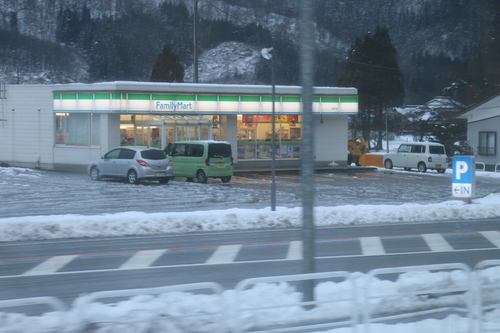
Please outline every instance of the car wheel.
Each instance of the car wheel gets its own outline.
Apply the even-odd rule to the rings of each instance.
[[[445,173],[446,169],[437,169],[437,172],[440,173]]]
[[[132,184],[137,184],[139,183],[137,173],[135,170],[130,170],[128,173],[127,178],[129,183]]]
[[[169,180],[171,179],[167,177],[166,178],[162,178],[159,180],[160,184],[168,184]]]
[[[207,181],[207,177],[204,171],[203,170],[199,170],[196,175],[196,176],[198,183],[206,183]]]
[[[385,168],[388,169],[392,169],[393,167],[393,165],[392,160],[389,159],[385,161],[384,164]]]
[[[224,183],[226,183],[230,182],[231,178],[231,176],[227,176],[225,177],[221,177],[221,181]]]
[[[418,165],[418,171],[424,173],[427,171],[427,167],[426,167],[425,163],[421,162]]]
[[[90,172],[90,176],[92,180],[96,181],[100,180],[100,174],[99,170],[97,166],[93,166],[95,167],[92,167]]]

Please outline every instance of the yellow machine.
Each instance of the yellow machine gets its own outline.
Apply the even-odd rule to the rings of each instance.
[[[384,167],[383,162],[383,155],[377,154],[370,154],[370,151],[363,137],[356,137],[358,138],[348,139],[348,149],[349,153],[348,158],[348,165],[354,163],[358,166],[369,166]]]

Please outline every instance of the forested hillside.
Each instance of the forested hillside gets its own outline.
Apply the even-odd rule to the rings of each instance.
[[[0,81],[13,84],[42,83],[88,82],[123,80],[148,81],[156,58],[166,44],[178,55],[186,71],[185,81],[192,79],[193,49],[193,0],[0,0]],[[356,40],[379,27],[387,27],[398,57],[399,67],[404,76],[407,104],[421,104],[437,95],[447,94],[467,105],[500,89],[500,0],[316,0],[317,46],[316,85],[333,86],[338,84],[347,53]],[[246,83],[251,84],[269,83],[269,63],[259,58],[258,49],[273,46],[276,50],[277,80],[279,84],[299,84],[298,58],[299,0],[198,0],[200,69],[200,82]]]

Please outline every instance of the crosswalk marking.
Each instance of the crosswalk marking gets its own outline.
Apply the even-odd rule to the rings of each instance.
[[[128,269],[139,269],[148,267],[156,261],[160,257],[168,250],[149,250],[147,251],[140,251],[136,253],[123,264],[118,268],[123,270]]]
[[[22,275],[26,276],[41,275],[53,274],[77,257],[79,255],[69,255],[65,256],[52,257],[46,260],[29,270],[22,274]]]
[[[425,241],[431,250],[431,251],[436,252],[450,252],[455,250],[451,247],[451,246],[444,238],[441,234],[423,234],[422,236]]]
[[[302,260],[302,241],[291,241],[289,244],[288,252],[287,255],[286,260]]]
[[[483,231],[479,233],[482,235],[489,241],[498,248],[500,248],[500,232],[496,231]]]
[[[362,237],[364,238],[360,238],[361,246],[363,255],[381,255],[385,254],[385,250],[384,249],[381,241],[379,237]]]
[[[210,257],[207,261],[206,264],[222,264],[229,263],[233,262],[240,249],[243,245],[228,245],[224,246],[221,246],[217,248],[217,249]]]

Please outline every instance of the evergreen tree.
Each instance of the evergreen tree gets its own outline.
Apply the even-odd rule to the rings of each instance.
[[[172,51],[169,45],[165,45],[161,53],[157,57],[150,76],[150,81],[155,82],[183,82],[184,76],[184,69],[182,64],[180,63],[179,56]]]
[[[396,50],[391,41],[387,28],[377,27],[375,33],[367,33],[361,41],[358,37],[352,46],[339,81],[339,85],[358,88],[359,104],[358,116],[362,129],[362,133],[366,141],[370,143],[371,131],[378,131],[376,149],[382,149],[382,138],[385,128],[384,111],[394,107],[402,106],[405,96],[403,75],[399,69]]]

